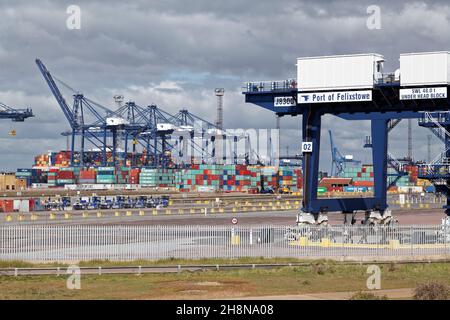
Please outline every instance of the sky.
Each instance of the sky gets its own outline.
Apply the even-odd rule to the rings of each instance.
[[[154,104],[172,114],[183,108],[212,122],[215,120],[216,106],[214,88],[225,87],[224,106],[224,127],[229,128],[275,128],[275,114],[254,105],[245,103],[242,88],[242,82],[256,80],[276,80],[296,77],[296,57],[376,52],[385,56],[385,72],[399,68],[399,53],[450,50],[450,4],[445,1],[276,1],[270,0],[244,1],[230,0],[226,1],[194,0],[189,2],[178,0],[154,1],[44,0],[40,1],[0,0],[0,102],[18,108],[31,107],[36,116],[21,123],[0,120],[0,171],[32,166],[34,155],[66,148],[67,139],[59,134],[70,127],[35,64],[35,58],[40,58],[54,75],[89,98],[114,109],[113,95],[122,94],[128,100],[143,106]],[[323,118],[321,150],[321,169],[329,171],[331,158],[328,130],[332,130],[335,142],[342,154],[353,154],[355,158],[367,163],[371,162],[370,153],[363,149],[364,137],[369,134],[369,122],[347,122],[332,116]],[[284,117],[281,122],[281,149],[292,154],[299,151],[301,140],[301,117]],[[406,121],[402,121],[390,134],[389,150],[395,157],[406,156]],[[426,160],[428,129],[421,128],[413,120],[413,157],[418,160]],[[371,4],[380,7],[381,29],[367,28],[367,21],[372,14],[366,11]],[[77,5],[81,12],[79,29],[68,29],[68,5]],[[432,137],[432,156],[436,156],[442,148],[437,139]],[[13,128],[18,133],[14,138],[8,134]],[[66,100],[71,103],[72,97],[67,93]]]

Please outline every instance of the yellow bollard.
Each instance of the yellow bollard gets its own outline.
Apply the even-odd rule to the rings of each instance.
[[[96,215],[98,218],[102,217],[102,212],[97,212]]]
[[[425,204],[425,208],[429,208],[429,204]]]
[[[18,219],[18,221],[24,221],[25,219],[24,215],[23,214],[19,214]]]
[[[204,203],[205,204],[209,204],[211,202],[209,200],[205,200]]]
[[[51,213],[50,212],[49,218],[50,220],[54,220],[56,218],[55,214]]]
[[[169,205],[173,205],[173,200],[169,200]]]
[[[299,241],[299,245],[302,246],[307,246],[308,244],[308,238],[306,237],[300,237]]]
[[[252,207],[252,211],[257,211],[257,208],[256,207]]]
[[[197,204],[201,204],[201,200],[197,200],[196,203]]]
[[[31,216],[31,220],[35,221],[36,219],[37,221],[38,217],[36,214],[32,214]]]
[[[295,205],[299,205],[299,201],[295,201],[294,203]]]
[[[182,209],[178,209],[178,213],[180,214],[184,214],[184,210]]]
[[[399,240],[389,240],[389,248],[392,249],[398,249],[400,246]]]
[[[189,212],[191,213],[189,214],[195,214],[195,209],[193,209],[191,208]]]
[[[130,211],[126,211],[126,216],[132,216],[132,212]]]
[[[70,218],[70,214],[69,213],[65,213],[64,216],[65,219],[69,219]]]
[[[247,212],[247,207],[242,207],[242,211],[245,212]]]
[[[153,209],[152,211],[152,215],[157,215],[158,213],[156,209]]]
[[[232,209],[232,212],[237,212],[237,210],[234,206]]]
[[[11,222],[12,220],[12,216],[8,214],[9,215],[6,215],[5,219],[7,222]]]
[[[165,214],[170,215],[171,214],[171,210],[170,209],[166,209],[165,212]]]
[[[85,218],[89,217],[89,214],[85,212],[83,212],[82,215],[83,218]]]
[[[262,206],[261,209],[261,211],[266,211],[266,210],[265,206]]]
[[[240,245],[240,236],[238,235],[232,235],[231,238],[231,245]]]
[[[139,216],[144,216],[145,214],[146,213],[142,210],[139,211]]]
[[[330,239],[328,238],[323,238],[322,237],[320,246],[323,247],[329,247],[331,242],[330,243]]]
[[[213,208],[211,208],[210,212],[213,213],[215,213],[215,209]]]
[[[224,208],[219,208],[219,212],[222,213],[224,213]]]
[[[115,215],[116,217],[120,217],[120,212],[119,211],[115,211]]]

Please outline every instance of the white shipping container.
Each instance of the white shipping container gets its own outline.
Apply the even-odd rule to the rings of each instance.
[[[13,209],[14,211],[18,211],[20,210],[21,200],[16,199],[14,200],[13,201]]]
[[[29,212],[29,200],[21,200],[20,205],[19,212]]]
[[[400,82],[401,86],[412,86],[433,85],[446,84],[450,83],[450,70],[449,66],[450,52],[444,51],[439,52],[410,53],[400,54]]]
[[[333,56],[307,57],[297,58],[297,84],[299,91],[333,90],[373,88],[378,79],[382,77],[382,73],[384,58],[382,55],[370,53],[370,54],[341,55]]]

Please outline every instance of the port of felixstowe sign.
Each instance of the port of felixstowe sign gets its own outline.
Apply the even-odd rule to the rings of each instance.
[[[347,102],[351,102],[372,101],[372,90],[359,90],[357,91],[338,91],[324,92],[302,93],[298,93],[298,98],[297,100],[299,104],[322,103]]]
[[[400,96],[400,100],[427,99],[432,99],[447,98],[447,87],[430,87],[426,88],[416,88],[400,89],[399,92]]]

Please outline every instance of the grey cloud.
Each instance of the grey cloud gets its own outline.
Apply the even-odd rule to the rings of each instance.
[[[446,50],[450,39],[450,7],[446,1],[297,1],[216,1],[200,0],[187,3],[179,0],[157,1],[137,0],[130,4],[117,0],[107,1],[64,1],[48,0],[36,2],[20,0],[0,2],[0,101],[19,107],[33,107],[37,117],[19,125],[20,133],[12,143],[3,140],[11,124],[3,120],[0,140],[0,168],[13,169],[17,166],[29,166],[33,155],[51,149],[64,148],[66,141],[59,133],[69,126],[33,62],[39,56],[53,73],[88,97],[114,109],[112,95],[120,93],[142,105],[156,104],[174,114],[183,107],[213,122],[215,115],[215,99],[213,92],[215,87],[225,87],[225,125],[232,127],[275,128],[274,114],[256,106],[245,104],[240,88],[242,82],[248,80],[283,79],[296,76],[295,58],[302,56],[365,52],[376,52],[386,55],[386,71],[392,71],[398,67],[398,56],[400,52]],[[323,169],[329,170],[329,144],[326,129],[332,128],[336,142],[344,153],[351,153],[370,162],[368,150],[362,150],[364,136],[370,132],[368,125],[357,123],[354,130],[348,130],[345,121],[328,118],[323,121],[322,159]],[[300,118],[283,117],[282,148],[289,144],[291,151],[300,146]],[[82,30],[66,30],[66,6],[77,3],[82,9]],[[390,149],[400,157],[406,153],[404,138],[406,130],[404,124],[391,133]],[[381,7],[382,30],[370,30],[366,29],[367,7],[373,4]],[[415,156],[426,154],[426,130],[415,125],[414,136]],[[174,81],[180,88],[167,88],[159,86],[166,81]],[[433,152],[437,154],[440,145],[433,139]],[[71,101],[70,92],[65,92],[67,101]],[[26,143],[32,147],[18,148]]]

